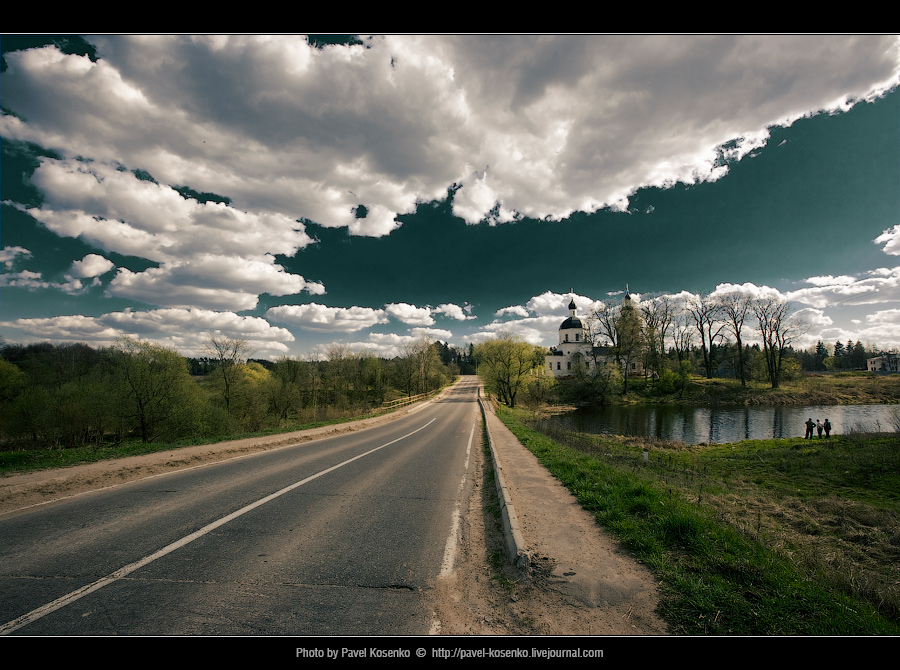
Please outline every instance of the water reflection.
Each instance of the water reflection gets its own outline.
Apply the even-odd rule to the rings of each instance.
[[[805,421],[810,418],[823,421],[827,418],[832,422],[834,434],[861,428],[874,431],[893,429],[897,405],[787,406],[759,407],[740,406],[734,407],[649,406],[640,405],[577,410],[552,418],[553,423],[568,429],[584,432],[623,435],[650,436],[693,444],[705,442],[732,442],[747,439],[764,439],[803,436],[805,432]]]

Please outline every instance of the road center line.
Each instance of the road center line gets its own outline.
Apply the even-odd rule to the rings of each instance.
[[[6,635],[76,601],[81,598],[114,582],[205,535],[219,527],[297,488],[353,462],[411,436],[427,427],[437,419],[433,419],[421,427],[391,441],[321,471],[243,507],[170,544],[154,553],[128,565],[90,584],[84,586],[64,596],[0,626],[0,635]]]

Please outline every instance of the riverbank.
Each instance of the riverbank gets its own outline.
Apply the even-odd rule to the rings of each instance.
[[[900,374],[881,375],[865,372],[830,374],[807,373],[796,378],[782,382],[779,388],[772,388],[768,383],[750,382],[743,387],[737,379],[709,379],[692,377],[684,389],[669,389],[654,381],[640,378],[629,379],[627,395],[610,396],[610,401],[615,404],[651,403],[659,404],[708,405],[832,405],[855,404],[900,404]]]
[[[655,574],[665,594],[659,612],[674,633],[685,634],[770,635],[897,635],[900,631],[900,456],[897,434],[855,434],[815,442],[802,439],[755,440],[723,445],[684,446],[656,441],[547,430],[528,410],[499,408],[498,415],[521,441],[576,497],[582,506]]]

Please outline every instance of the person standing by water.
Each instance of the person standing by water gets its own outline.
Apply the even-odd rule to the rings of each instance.
[[[816,428],[819,440],[820,438],[821,440],[823,430],[823,426],[820,420],[816,420]]]
[[[832,426],[832,425],[827,417],[823,425],[823,426],[825,433],[825,437],[829,439]]]
[[[805,424],[806,426],[806,430],[805,439],[813,437],[813,429],[815,425],[814,421],[810,417]]]

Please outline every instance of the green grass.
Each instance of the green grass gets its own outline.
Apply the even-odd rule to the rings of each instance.
[[[500,408],[498,415],[535,455],[620,542],[656,573],[664,595],[659,611],[675,634],[771,635],[776,634],[832,635],[899,634],[900,623],[893,566],[897,565],[897,493],[892,487],[896,473],[897,438],[874,439],[865,449],[848,444],[816,445],[817,450],[801,440],[751,442],[700,449],[575,434],[554,434],[552,438],[527,425],[529,413]],[[851,516],[850,511],[880,519],[878,528],[870,527],[870,535],[887,534],[880,546],[889,556],[862,558],[861,541],[837,552],[842,542],[839,526],[829,527],[824,519]],[[847,565],[867,566],[865,586],[846,582]],[[799,515],[799,507],[813,510],[822,507],[817,514]],[[836,498],[835,490],[854,492],[852,496]],[[642,458],[643,447],[649,447],[647,463]]]
[[[62,448],[58,449],[19,449],[0,452],[0,475],[19,473],[64,467],[132,456],[136,456],[192,446],[242,439],[262,437],[344,423],[377,415],[372,413],[362,417],[344,417],[323,421],[302,423],[286,428],[248,433],[188,439],[175,442],[154,442],[144,443],[138,440],[128,440],[117,444]]]

